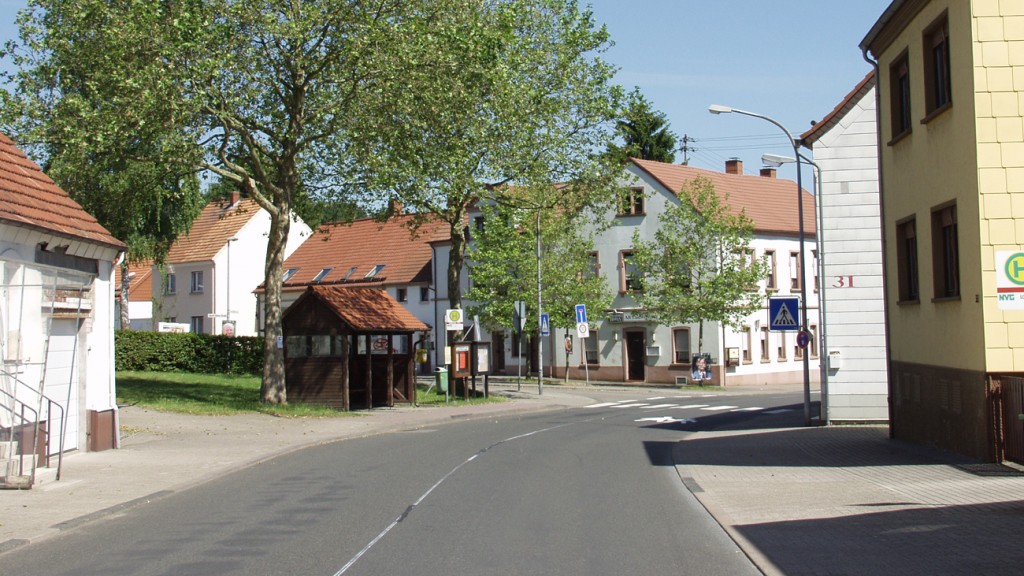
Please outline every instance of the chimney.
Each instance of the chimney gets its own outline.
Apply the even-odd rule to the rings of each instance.
[[[776,178],[776,168],[770,167],[762,167],[760,170],[760,176],[768,178]]]
[[[232,189],[230,196],[230,206],[235,206],[240,200],[240,192],[236,189]]]
[[[404,205],[397,199],[393,198],[389,200],[388,207],[388,215],[400,215],[404,213]]]
[[[726,167],[725,172],[728,174],[743,175],[743,165],[742,161],[737,158],[733,158],[726,161]]]

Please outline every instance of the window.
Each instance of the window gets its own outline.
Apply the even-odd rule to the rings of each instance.
[[[794,360],[799,360],[797,361],[803,360],[804,349],[799,346],[794,339]]]
[[[203,293],[204,289],[204,275],[203,271],[192,271],[190,278],[190,293],[196,294],[197,293]]]
[[[600,365],[600,356],[598,346],[598,330],[592,330],[589,337],[585,339],[583,339],[586,356],[586,361],[588,365]]]
[[[618,215],[623,216],[630,216],[643,215],[645,212],[644,204],[645,200],[644,189],[641,187],[630,187],[623,191],[621,196]]]
[[[430,299],[429,291],[429,287],[423,285],[420,289],[420,302],[428,302]]]
[[[624,293],[633,292],[638,292],[643,290],[642,280],[638,271],[633,261],[634,255],[632,251],[624,251],[620,253],[620,269],[621,273],[620,280],[620,292]]]
[[[485,218],[482,216],[475,216],[473,222],[474,220],[474,229],[480,232],[483,232],[484,228]]]
[[[588,256],[588,264],[587,273],[589,278],[597,278],[600,274],[599,252],[590,252]]]
[[[689,365],[691,362],[690,341],[690,332],[689,328],[675,328],[673,331],[673,362],[676,364]]]
[[[385,267],[387,265],[381,264],[377,264],[367,273],[365,277],[367,279],[376,277]]]
[[[190,328],[193,333],[204,333],[204,316],[192,316],[190,320]]]
[[[811,358],[816,358],[819,356],[818,349],[819,342],[818,337],[818,327],[815,325],[810,325],[808,329],[809,329],[810,339],[809,341],[810,355]]]
[[[176,273],[168,273],[164,279],[164,293],[170,295],[176,294]]]
[[[396,300],[399,302],[408,302],[407,292],[407,288],[396,288]]]
[[[287,282],[290,278],[296,274],[299,269],[297,268],[290,268],[283,274],[282,281],[283,282]]]
[[[796,291],[801,289],[802,282],[801,271],[801,260],[799,252],[791,252],[790,257],[790,277],[791,281],[790,286],[791,290]]]
[[[349,279],[356,270],[358,268],[353,266],[346,272],[340,280],[340,281],[344,281]]]
[[[767,326],[761,326],[760,343],[761,354],[760,358],[761,362],[770,362],[770,351],[769,346],[770,328]]]
[[[765,250],[765,257],[768,267],[767,283],[766,288],[769,290],[776,290],[778,289],[776,277],[776,254],[774,250]]]
[[[334,268],[323,268],[310,282],[316,283],[321,282]]]
[[[741,329],[741,359],[744,364],[748,364],[752,362],[752,354],[751,350],[752,340],[752,330],[750,326],[743,326]]]
[[[935,298],[954,298],[960,296],[959,279],[957,214],[955,204],[935,209],[932,213],[932,242]]]
[[[784,361],[787,359],[786,342],[786,332],[779,332],[778,335],[777,358],[778,361]]]
[[[951,93],[951,80],[949,34],[947,16],[943,15],[941,19],[933,24],[925,31],[923,48],[926,104],[926,116],[923,122],[928,120],[933,114],[945,109],[952,102]]]
[[[905,52],[890,66],[890,96],[892,141],[911,131],[911,111],[909,67],[907,54]]]
[[[811,249],[812,257],[812,262],[813,268],[812,272],[813,276],[813,288],[815,292],[819,292],[819,268],[818,253],[816,249]]]
[[[919,300],[918,254],[915,219],[910,218],[897,223],[896,236],[897,246],[896,262],[898,271],[897,283],[899,293],[898,297],[900,302],[913,302]]]

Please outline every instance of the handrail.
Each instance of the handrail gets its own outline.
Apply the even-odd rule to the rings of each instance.
[[[46,461],[46,467],[49,467],[52,446],[53,426],[53,412],[55,407],[59,412],[58,443],[56,480],[61,480],[64,450],[65,432],[66,421],[65,416],[65,408],[58,402],[18,378],[15,374],[0,368],[0,375],[8,377],[17,385],[21,386],[31,393],[46,401],[47,427],[46,437],[44,446],[45,452],[43,456]],[[1,392],[35,414],[34,422],[37,426],[34,434],[33,443],[37,443],[38,435],[39,412],[19,400],[13,395],[5,391]],[[35,467],[33,467],[32,481],[35,482]],[[29,423],[24,419],[22,423]],[[33,454],[35,451],[35,446],[33,446]]]
[[[0,390],[0,394],[13,400],[13,405],[9,407],[4,403],[0,405],[4,411],[11,413],[11,437],[6,441],[13,445],[15,434],[15,422],[17,422],[17,427],[23,429],[26,424],[33,422],[38,422],[38,414],[35,409],[20,401],[12,394],[4,390]],[[25,451],[24,442],[19,442],[18,453],[18,476],[24,475],[24,465]],[[34,457],[31,474],[32,480],[34,484],[36,463]],[[34,414],[34,418],[28,419],[25,414],[26,410]],[[35,455],[35,446],[33,446],[31,454]],[[20,415],[18,408],[20,404]]]

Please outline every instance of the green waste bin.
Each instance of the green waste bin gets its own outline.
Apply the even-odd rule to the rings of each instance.
[[[442,367],[437,367],[435,370],[435,384],[439,392],[448,392],[448,370]]]

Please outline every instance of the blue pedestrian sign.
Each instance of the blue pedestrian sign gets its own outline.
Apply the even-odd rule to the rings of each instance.
[[[799,330],[800,326],[799,313],[800,308],[798,297],[778,297],[776,298],[769,298],[769,318],[770,330],[775,331],[792,331]]]
[[[546,336],[550,335],[550,326],[549,315],[546,313],[541,313],[541,321],[540,330],[542,336]]]

